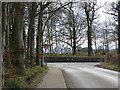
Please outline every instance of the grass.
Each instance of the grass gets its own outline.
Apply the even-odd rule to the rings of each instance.
[[[119,55],[116,53],[106,53],[106,55],[104,57],[104,62],[100,63],[102,64],[96,65],[99,67],[112,70],[116,71],[120,71],[120,65],[118,61],[119,59]]]
[[[9,88],[14,88],[12,87],[17,88],[32,88],[36,87],[37,84],[40,83],[40,82],[45,74],[46,72],[47,74],[48,68],[49,67],[43,66],[45,67],[38,66],[37,66],[30,68],[26,68],[24,72],[24,75],[13,77],[15,78],[10,78],[5,81],[5,85],[7,85],[4,87]]]
[[[118,64],[108,63],[103,63],[96,65],[96,66],[107,69],[116,71],[120,71],[120,66]]]

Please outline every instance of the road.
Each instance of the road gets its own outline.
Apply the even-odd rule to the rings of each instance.
[[[99,68],[94,65],[99,64],[97,63],[48,63],[48,66],[54,67],[58,67],[63,69],[63,74],[65,78],[66,83],[68,88],[118,88],[118,72],[110,70]]]

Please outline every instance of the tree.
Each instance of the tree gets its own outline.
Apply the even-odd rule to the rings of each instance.
[[[2,31],[3,35],[3,42],[6,42],[4,43],[3,43],[5,51],[4,49],[4,52],[6,53],[7,50],[7,52],[6,56],[5,55],[4,53],[3,57],[4,55],[5,57],[2,58],[4,58],[4,63],[5,67],[9,67],[10,65],[10,68],[12,63],[12,66],[16,67],[18,71],[17,73],[20,74],[22,74],[24,70],[24,51],[23,53],[24,49],[23,36],[23,24],[24,8],[24,3],[3,3],[3,6],[2,11],[3,9],[2,16],[3,16],[2,23],[3,23],[2,25],[3,33]],[[5,63],[7,62],[8,64],[6,65]],[[13,56],[14,54],[14,58]]]
[[[113,24],[116,28],[116,30],[118,38],[117,41],[118,39],[118,54],[120,54],[120,1],[116,2],[113,2],[109,4],[109,9],[108,7],[107,12],[104,13],[111,15],[112,17],[113,15],[113,19],[114,23],[113,21],[114,24]],[[117,22],[117,23],[116,24],[116,22]]]
[[[48,22],[52,17],[53,15],[54,17],[55,13],[65,6],[69,4],[70,3],[66,3],[56,7],[50,11],[48,12],[49,11],[46,12],[45,9],[52,3],[50,2],[40,2],[40,8],[38,13],[36,14],[39,15],[38,18],[38,26],[37,30],[38,28],[37,34],[36,41],[37,39],[36,50],[36,54],[37,52],[36,57],[36,64],[39,65],[39,61],[40,57],[39,55],[40,53],[42,57],[43,55],[42,56],[43,52],[43,36],[45,29],[46,26]],[[52,14],[44,21],[46,22],[43,22],[43,16],[46,14],[47,14],[50,13]],[[43,66],[43,61],[41,58],[41,66]]]
[[[118,1],[118,54],[120,54],[120,1]]]
[[[111,27],[110,27],[108,22],[106,20],[103,24],[102,30],[100,31],[102,31],[101,35],[101,39],[103,36],[103,44],[104,46],[103,47],[105,48],[105,52],[108,53],[109,51],[109,46],[111,42],[110,37],[110,33]]]
[[[95,48],[95,54],[97,54],[99,45],[101,43],[97,43],[100,41],[99,38],[102,38],[101,35],[100,31],[102,31],[101,26],[99,21],[98,20],[94,22],[93,26],[92,39],[93,44]]]
[[[31,65],[33,63],[34,51],[34,40],[35,30],[34,26],[35,28],[35,17],[37,8],[35,7],[37,7],[37,3],[36,2],[31,2],[33,3],[29,3],[28,9],[29,11],[29,23],[28,36],[27,50],[28,57],[27,55],[28,59],[28,62],[30,60]]]
[[[2,68],[3,61],[3,45],[2,32],[2,24],[1,26],[2,18],[2,14],[0,14],[0,82],[1,80],[0,85],[0,89],[2,89],[2,85],[3,81],[2,75],[3,71],[2,73],[3,67]],[[0,2],[0,8],[2,8],[2,4]],[[0,9],[0,13],[2,10],[3,9]]]
[[[52,53],[53,51],[53,46],[54,42],[53,44],[54,41],[53,40],[54,36],[57,36],[53,34],[57,33],[56,32],[56,23],[58,19],[57,20],[57,15],[54,15],[54,17],[50,17],[52,18],[47,22],[46,27],[46,34],[43,36],[47,38],[45,39],[44,43],[47,43],[49,46],[48,50],[49,48],[49,53]],[[48,11],[52,11],[50,10],[53,9],[52,4],[51,7],[48,7]],[[50,12],[47,16],[47,18],[51,16],[51,14]],[[56,42],[57,40],[58,39],[55,39]],[[57,41],[56,43],[56,47],[57,45]]]
[[[43,19],[42,21],[43,17],[43,12],[45,9],[50,3],[51,2],[48,2],[45,4],[41,2],[40,3],[40,12],[38,18],[38,30],[36,40],[37,40],[36,49],[36,54],[37,52],[36,57],[36,65],[39,65],[40,63],[40,59],[39,61],[40,57],[39,54],[41,54],[42,56],[43,52]],[[41,66],[43,66],[43,61],[41,58]]]
[[[43,31],[42,33],[43,30],[42,29],[43,25],[42,20],[43,16],[42,3],[41,1],[40,6],[40,12],[42,13],[39,14],[38,21],[38,26],[37,39],[36,37],[37,42],[36,47],[36,54],[37,52],[36,57],[36,65],[39,65],[40,63],[40,59],[39,61],[40,57],[39,54],[42,54],[43,53],[42,48],[43,48],[42,45],[42,40],[43,36],[42,38]],[[41,67],[42,65],[42,59],[41,61]]]
[[[97,18],[95,16],[97,11],[103,6],[99,6],[98,7],[97,2],[85,2],[81,4],[83,4],[83,6],[82,6],[85,12],[87,23],[87,31],[88,45],[88,56],[91,56],[92,52],[92,36],[93,28],[92,30],[93,26],[93,21]]]
[[[5,56],[3,58],[5,67],[8,67],[9,68],[13,66],[11,63],[12,63],[13,59],[12,57],[11,59],[11,55],[13,46],[13,39],[12,41],[13,36],[13,32],[14,18],[15,14],[14,16],[15,12],[15,8],[13,3],[7,3],[3,2],[2,5],[3,3],[2,8],[2,12],[3,10],[2,15],[3,19],[2,17],[2,24],[3,22],[2,26],[3,40],[3,44],[4,48],[2,49],[4,49],[4,53],[6,53],[6,51],[9,55],[6,54],[6,56],[2,55]]]
[[[24,51],[23,53],[24,49],[23,36],[23,23],[24,9],[24,3],[15,3],[13,4],[14,6],[15,11],[14,16],[14,21],[12,34],[12,38],[13,42],[12,43],[12,47],[15,59],[15,65],[17,68],[17,70],[19,74],[23,74],[24,70]]]
[[[120,1],[118,1],[118,60],[120,57]],[[117,63],[120,65],[120,62]]]
[[[79,47],[83,44],[85,40],[84,39],[82,43],[79,42],[84,38],[85,34],[84,35],[84,30],[86,27],[86,25],[84,17],[82,17],[81,13],[83,12],[76,12],[75,10],[80,8],[77,8],[77,4],[76,3],[72,3],[72,2],[67,6],[69,7],[65,7],[62,11],[61,16],[59,21],[60,27],[61,29],[57,32],[61,34],[61,35],[59,36],[64,38],[59,38],[60,41],[67,44],[68,45],[72,48],[72,52],[74,56],[75,55],[77,51],[77,47]],[[76,8],[75,6],[76,4]]]

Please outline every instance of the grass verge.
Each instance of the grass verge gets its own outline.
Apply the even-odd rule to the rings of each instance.
[[[111,70],[118,71],[120,72],[120,66],[118,64],[114,64],[109,62],[109,63],[104,62],[95,66],[100,67],[102,68]]]
[[[45,67],[38,66],[37,66],[30,68],[26,68],[24,72],[24,75],[21,75],[20,77],[20,75],[13,78],[10,78],[5,81],[5,88],[35,88],[38,83],[40,83],[40,82],[45,74],[47,73],[48,69],[48,67],[44,66]]]

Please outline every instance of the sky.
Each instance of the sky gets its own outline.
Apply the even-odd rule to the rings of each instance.
[[[100,20],[103,21],[109,18],[109,15],[108,15],[102,12],[105,11],[105,6],[103,7],[99,10],[100,18]],[[104,5],[105,3],[109,3],[119,1],[117,0],[97,0],[98,4]]]
[[[100,20],[99,18],[100,22],[104,22],[106,20],[111,16],[104,13],[102,12],[105,11],[105,6],[101,8],[100,8],[98,12],[100,15]],[[109,3],[119,1],[117,0],[97,0],[98,4],[100,5],[101,3],[101,6],[105,4],[105,3]],[[87,47],[87,41],[81,46],[83,47]],[[114,49],[115,48],[113,44],[109,45],[113,47],[110,47],[110,49]],[[94,44],[93,47],[94,49]]]
[[[102,12],[105,11],[105,6],[101,8],[100,8],[98,12],[100,15],[100,19],[99,19],[101,23],[108,19],[108,18],[111,16],[104,13]],[[99,6],[101,4],[102,7],[105,3],[109,3],[119,1],[117,0],[97,0]],[[88,46],[88,44],[86,40],[85,42],[81,47],[83,48]],[[89,2],[90,0],[75,0],[76,1],[84,1],[82,2],[87,1]],[[110,49],[114,49],[115,48],[114,46],[113,48],[114,44],[109,45],[112,46],[111,48],[110,46]],[[94,45],[92,46],[93,48],[94,50]],[[95,1],[93,0],[91,0],[91,1]],[[62,0],[60,0],[60,1],[61,1]],[[65,0],[65,1],[66,1],[67,0]]]

